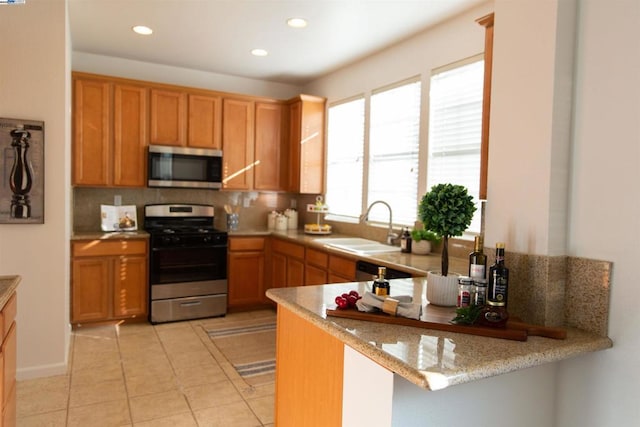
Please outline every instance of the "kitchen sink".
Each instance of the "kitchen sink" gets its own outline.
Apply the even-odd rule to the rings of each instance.
[[[367,255],[389,252],[395,252],[401,249],[399,247],[388,245],[371,240],[360,238],[319,238],[314,241],[326,246],[335,248],[358,254]]]

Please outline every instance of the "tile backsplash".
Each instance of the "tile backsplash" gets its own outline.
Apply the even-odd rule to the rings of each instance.
[[[100,204],[113,205],[115,195],[121,196],[121,205],[136,205],[138,221],[141,225],[144,218],[144,208],[145,204],[168,203],[212,204],[215,208],[215,227],[226,230],[226,217],[224,209],[225,204],[241,206],[239,212],[239,230],[249,230],[259,228],[266,228],[268,211],[277,210],[283,210],[297,203],[296,195],[288,193],[262,192],[240,192],[188,189],[124,188],[97,188],[77,187],[73,188],[73,231],[78,232],[92,232],[100,230]]]

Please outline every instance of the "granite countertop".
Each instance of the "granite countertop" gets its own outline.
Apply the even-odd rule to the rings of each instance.
[[[21,280],[21,277],[17,275],[11,276],[0,276],[0,310],[4,308],[5,304],[9,301],[9,299],[17,287]]]
[[[95,231],[77,231],[73,233],[70,240],[78,240],[99,239],[103,240],[110,239],[134,239],[149,238],[149,234],[143,230],[138,230],[134,231],[111,232]]]
[[[305,234],[302,230],[293,230],[282,231],[259,229],[251,229],[239,231],[229,232],[229,237],[271,236],[280,238],[333,253],[356,260],[365,260],[380,265],[405,271],[417,276],[425,276],[428,271],[441,270],[441,258],[439,253],[424,255],[401,252],[398,245],[395,251],[373,254],[361,254],[339,249],[325,244],[322,240],[337,238],[352,238],[353,236],[334,233],[326,236]],[[468,269],[468,260],[449,256],[449,263],[450,271],[465,275]]]
[[[370,289],[370,284],[365,282],[354,283],[268,289],[267,296],[272,300],[312,323],[392,372],[427,390],[439,390],[447,387],[530,367],[566,359],[586,353],[612,347],[612,341],[607,337],[567,327],[567,339],[561,340],[532,336],[525,342],[516,341],[372,322],[326,316],[325,309],[335,309],[334,297],[355,288],[361,294]],[[415,300],[426,304],[425,292],[426,280],[422,278],[396,279],[391,281],[391,295],[412,295]]]

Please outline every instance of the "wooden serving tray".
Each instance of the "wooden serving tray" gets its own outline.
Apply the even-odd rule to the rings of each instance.
[[[337,310],[326,309],[327,316],[346,318],[358,320],[392,324],[459,333],[520,341],[526,341],[529,335],[541,336],[558,339],[566,339],[566,333],[564,329],[527,324],[516,320],[509,320],[505,328],[495,328],[473,325],[461,325],[449,323],[455,316],[455,308],[438,307],[427,305],[423,318],[425,320],[417,320],[401,317],[392,316],[382,312],[376,313],[369,313],[361,312],[356,309]]]

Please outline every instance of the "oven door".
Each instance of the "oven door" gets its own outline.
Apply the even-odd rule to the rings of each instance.
[[[179,283],[222,280],[226,282],[227,272],[226,246],[194,246],[192,247],[178,247],[152,248],[150,258],[150,266],[149,273],[151,286]]]

